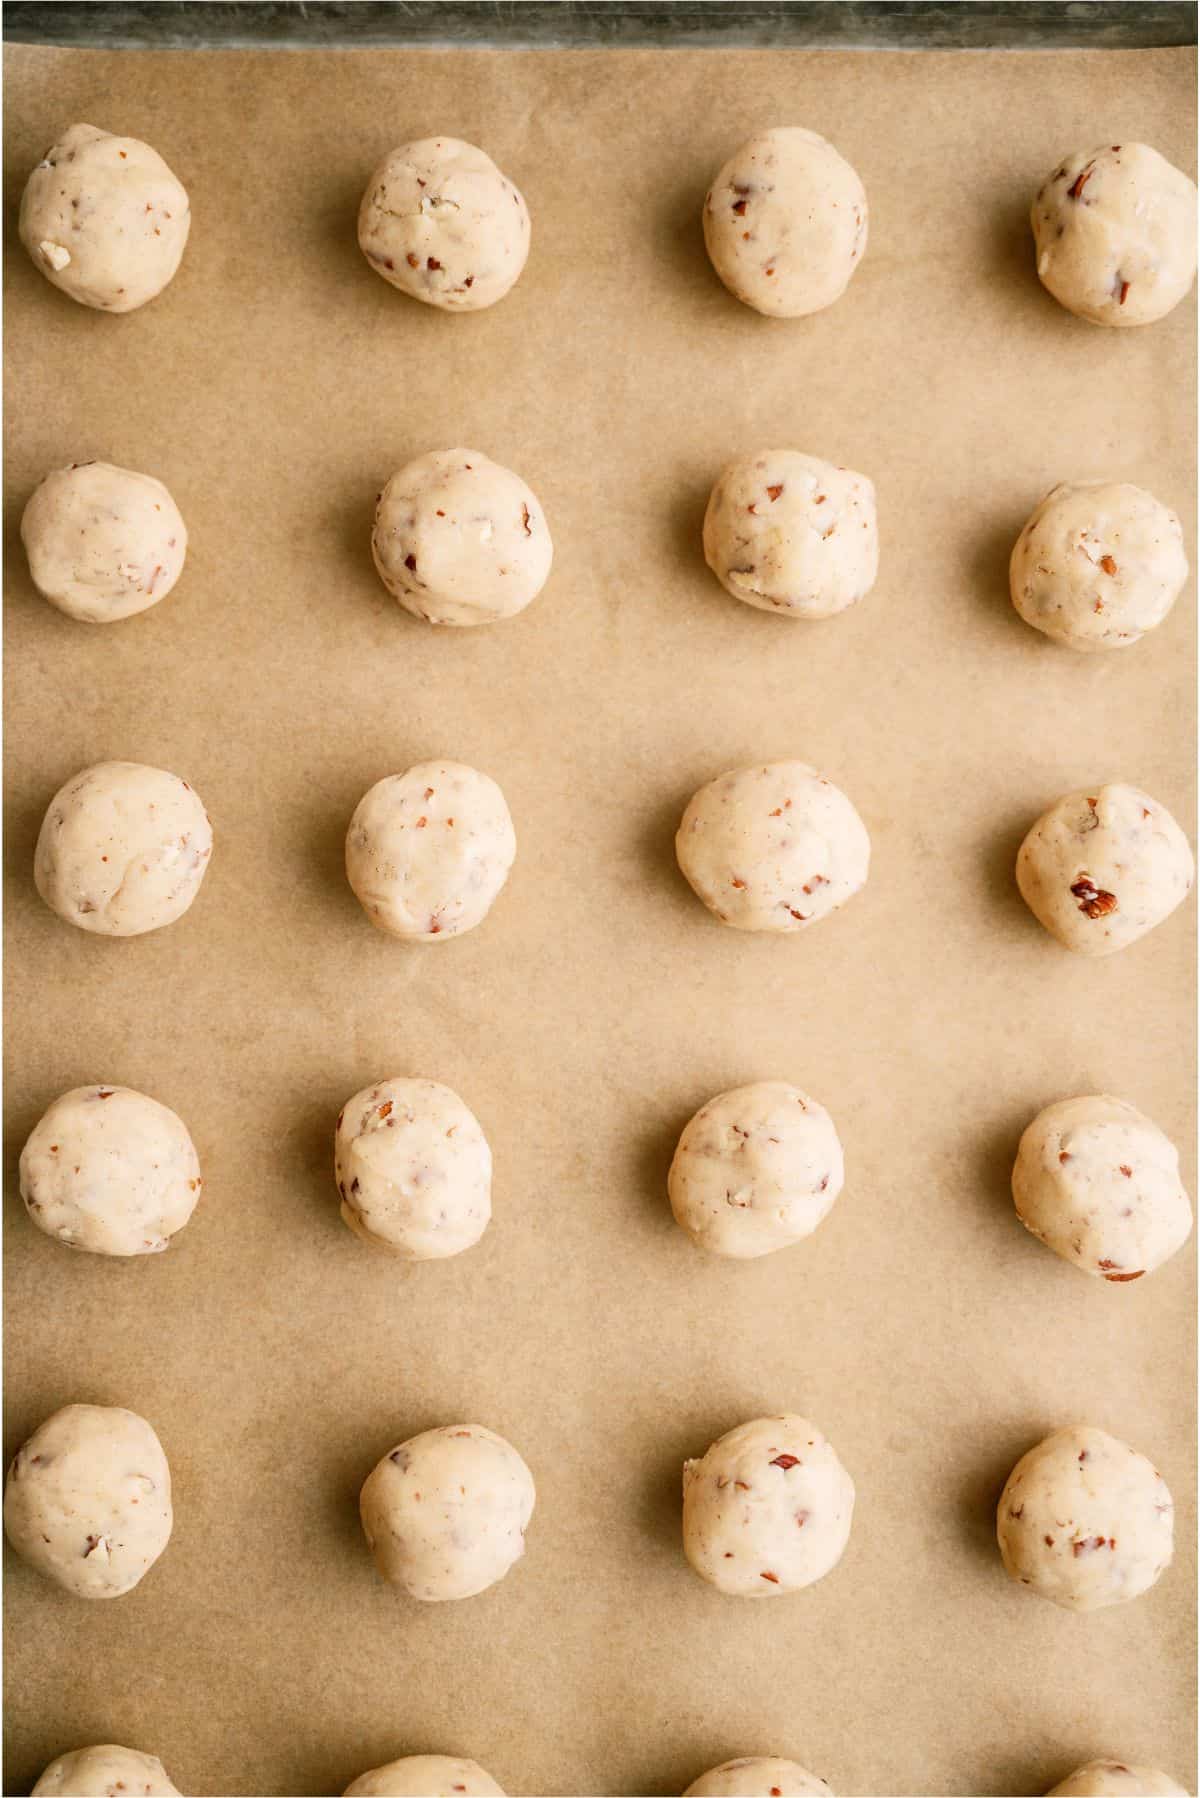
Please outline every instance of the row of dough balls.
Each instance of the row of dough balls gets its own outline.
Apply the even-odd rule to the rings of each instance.
[[[551,571],[553,548],[543,508],[523,478],[477,451],[460,448],[423,454],[393,475],[378,498],[371,541],[375,566],[387,590],[410,615],[435,625],[468,628],[519,615],[541,591]],[[751,607],[790,619],[826,619],[857,603],[875,584],[879,555],[875,489],[867,476],[798,451],[778,448],[739,458],[724,468],[711,492],[701,533],[706,561],[727,592]],[[1010,593],[1023,620],[1061,644],[1086,653],[1130,646],[1165,619],[1187,580],[1188,568],[1180,519],[1151,493],[1127,482],[1060,483],[1040,502],[1020,533],[1010,558]],[[183,570],[188,538],[183,517],[165,485],[150,475],[94,460],[53,470],[42,479],[25,507],[20,528],[34,585],[57,609],[85,623],[111,623],[145,611],[169,595]]]
[[[794,934],[832,914],[865,887],[871,846],[865,825],[848,797],[807,763],[783,761],[728,771],[698,789],[685,809],[675,839],[677,863],[696,895],[721,922],[737,930]],[[131,762],[104,762],[77,773],[51,799],[33,857],[36,888],[58,916],[89,933],[123,938],[174,923],[192,905],[208,868],[213,844],[211,820],[189,783],[164,770]],[[489,776],[462,763],[430,760],[380,780],[358,801],[344,843],[347,880],[370,921],[385,933],[412,942],[443,942],[479,926],[502,891],[516,857],[516,834],[502,790]],[[1195,869],[1189,841],[1167,808],[1131,784],[1115,783],[1062,796],[1031,828],[1018,850],[1015,873],[1020,893],[1038,921],[1067,949],[1092,958],[1125,949],[1169,917],[1191,891]]]
[[[1098,325],[1131,326],[1149,324],[1168,314],[1190,290],[1197,265],[1196,187],[1188,178],[1145,143],[1125,143],[1068,155],[1038,190],[1030,215],[1040,281],[1067,310]],[[829,142],[811,130],[796,126],[767,129],[745,142],[716,173],[702,207],[703,236],[714,270],[732,295],[762,315],[793,318],[824,310],[843,294],[868,245],[868,202],[859,175]],[[85,306],[120,313],[154,299],[176,274],[192,219],[187,192],[158,153],[140,141],[79,124],[67,129],[29,176],[22,197],[18,230],[35,265],[52,284]],[[358,241],[371,267],[400,292],[446,311],[478,311],[508,294],[527,263],[532,228],[524,197],[484,151],[454,137],[410,141],[389,154],[371,174],[358,213]]]

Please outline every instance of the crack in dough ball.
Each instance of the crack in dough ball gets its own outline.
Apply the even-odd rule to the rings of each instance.
[[[86,623],[106,624],[138,614],[157,604],[171,592],[184,567],[188,532],[168,489],[154,477],[100,462],[87,462],[48,472],[30,498],[22,515],[21,532],[34,585],[61,612]]]
[[[361,1239],[407,1260],[431,1260],[457,1255],[477,1243],[490,1222],[492,1157],[478,1120],[455,1092],[434,1080],[392,1078],[357,1093],[342,1109],[335,1136],[335,1172],[344,1223]]]
[[[1110,1760],[1101,1759],[1090,1762],[1076,1770],[1047,1794],[1047,1798],[1187,1798],[1187,1790],[1164,1772],[1155,1768]]]
[[[158,1757],[114,1744],[105,1744],[85,1747],[62,1755],[49,1764],[33,1788],[33,1798],[137,1798],[180,1798],[177,1790]]]
[[[20,1192],[32,1220],[44,1233],[73,1248],[110,1256],[132,1256],[166,1251],[171,1238],[187,1224],[199,1199],[202,1185],[197,1153],[184,1123],[173,1111],[148,1096],[122,1086],[94,1085],[68,1090],[51,1105],[28,1138],[20,1158]]]
[[[131,311],[154,299],[175,276],[188,239],[191,214],[187,192],[155,149],[134,138],[115,136],[84,123],[70,127],[30,174],[20,204],[19,235],[34,264],[53,285],[84,306],[119,313]]]
[[[1167,809],[1136,787],[1116,783],[1064,796],[1033,825],[1017,853],[1016,877],[1021,896],[1038,921],[1065,947],[1084,956],[1105,956],[1126,948],[1167,919],[1192,890],[1195,863],[1186,837]]]
[[[91,933],[122,938],[169,926],[188,910],[200,889],[212,851],[212,827],[199,797],[182,778],[160,769],[129,762],[105,762],[82,771],[65,784],[50,803],[36,845],[34,867],[35,886],[45,903],[63,919]]]
[[[1148,1460],[1125,1443],[1096,1428],[1074,1426],[1054,1432],[1020,1459],[1007,1480],[997,1510],[997,1540],[1008,1576],[1065,1609],[1089,1611],[1129,1601],[1151,1589],[1169,1564],[1173,1553],[1173,1500],[1164,1480]]]
[[[719,1094],[696,1113],[682,1132],[668,1176],[669,1197],[675,1220],[697,1246],[731,1258],[756,1258],[800,1241],[814,1232],[841,1192],[844,1177],[843,1150],[831,1117],[817,1101],[788,1083],[767,1080]]]
[[[1010,590],[1013,606],[1024,621],[1057,642],[1082,652],[1118,649],[1134,643],[1166,619],[1189,575],[1181,523],[1176,515],[1147,491],[1127,483],[1095,483],[1057,485],[1036,507],[1013,548],[1010,563]]]
[[[345,1790],[344,1798],[459,1798],[504,1798],[503,1790],[481,1766],[473,1760],[441,1755],[426,1755],[401,1758],[364,1773]]]
[[[1030,213],[1040,279],[1049,292],[1069,311],[1099,325],[1126,327],[1153,323],[1168,314],[1189,292],[1197,269],[1197,189],[1192,181],[1147,144],[1124,143],[1066,157],[1037,194]]]
[[[796,760],[728,771],[699,789],[687,806],[675,838],[679,867],[698,897],[724,924],[746,931],[794,932],[835,912],[866,884],[871,845],[864,824],[848,798],[814,769]]]
[[[389,480],[377,503],[371,551],[380,577],[392,596],[413,616],[437,625],[468,626],[488,624],[517,615],[539,594],[549,576],[553,550],[546,520],[535,494],[516,474],[470,449],[433,452],[406,465]]]
[[[750,606],[790,618],[827,619],[853,605],[871,589],[877,576],[879,549],[874,486],[867,477],[793,450],[769,450],[731,462],[715,482],[703,524],[704,559],[727,591]]]
[[[500,1436],[479,1425],[453,1425],[429,1430],[397,1446],[381,1459],[361,1489],[360,1512],[365,1537],[381,1576],[416,1600],[435,1602],[469,1598],[499,1582],[525,1553],[525,1531],[532,1517],[536,1494],[531,1472],[517,1451]]]
[[[777,1757],[743,1757],[728,1761],[709,1770],[687,1788],[683,1798],[833,1798],[832,1788],[823,1780],[793,1761]]]
[[[15,1551],[39,1572],[74,1595],[87,1599],[111,1599],[133,1590],[166,1548],[172,1528],[171,1481],[168,1463],[156,1433],[141,1416],[121,1408],[72,1403],[56,1412],[19,1448],[10,1469],[4,1495],[4,1528]]]
[[[831,306],[845,290],[867,246],[868,202],[857,172],[822,136],[801,127],[778,127],[751,137],[719,170],[706,197],[702,216],[705,242],[712,265],[726,288],[738,299],[760,313],[776,317],[800,317]]]
[[[1042,1110],[1023,1133],[1011,1179],[1016,1213],[1027,1229],[1060,1256],[1091,1275],[1116,1283],[1132,1281],[1164,1264],[1186,1241],[1192,1229],[1192,1207],[1180,1179],[1178,1151],[1165,1134],[1133,1105],[1105,1094],[1061,1101]]]
[[[686,1461],[683,1472],[683,1545],[688,1561],[699,1575],[724,1593],[755,1598],[769,1597],[804,1588],[823,1577],[839,1562],[849,1538],[855,1494],[853,1482],[830,1443],[813,1424],[796,1414],[745,1422],[716,1441],[701,1459]]]
[[[530,218],[523,196],[480,148],[450,137],[415,141],[394,150],[374,171],[363,196],[358,218],[358,241],[365,257],[383,278],[409,296],[439,308],[455,311],[481,310],[505,297],[521,275],[531,244]]]
[[[348,829],[345,854],[348,882],[373,924],[382,931],[405,939],[425,942],[447,940],[481,924],[505,884],[516,854],[516,838],[510,814],[500,787],[484,773],[454,762],[425,762],[376,783],[359,802]]]

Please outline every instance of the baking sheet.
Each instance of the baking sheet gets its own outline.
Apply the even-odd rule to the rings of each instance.
[[[1148,331],[1102,332],[1068,318],[1035,282],[1024,215],[1033,189],[1068,147],[1138,136],[1193,169],[1195,58],[1189,51],[1043,55],[97,53],[6,50],[7,1450],[64,1401],[124,1403],[154,1422],[174,1467],[177,1521],[169,1552],[132,1596],[81,1606],[6,1556],[7,1791],[68,1746],[111,1738],[158,1752],[187,1793],[325,1794],[401,1752],[466,1752],[516,1794],[667,1794],[734,1753],[785,1753],[824,1773],[840,1794],[1036,1793],[1094,1754],[1154,1762],[1189,1780],[1194,1762],[1194,1252],[1119,1290],[1080,1279],[1015,1224],[1006,1184],[1018,1132],[1042,1104],[1082,1090],[1125,1094],[1180,1141],[1193,1184],[1192,907],[1125,955],[1092,964],[1065,955],[1024,912],[1010,874],[1019,836],[1059,792],[1116,776],[1144,784],[1192,830],[1193,589],[1153,638],[1121,656],[1073,659],[1021,625],[1006,601],[1007,548],[1034,502],[1059,478],[1131,477],[1177,507],[1195,544],[1193,305]],[[674,869],[672,830],[692,789],[726,767],[790,754],[815,762],[853,797],[875,844],[867,892],[818,930],[774,941],[723,931]],[[1058,1612],[1005,1580],[992,1543],[992,1505],[1011,1462],[1049,1428],[1082,1418],[1152,1453],[1180,1503],[1177,1564],[1148,1597],[1088,1618]],[[816,1419],[858,1482],[856,1528],[840,1569],[806,1593],[760,1606],[723,1599],[692,1576],[679,1553],[679,1464],[742,1419],[786,1407]],[[368,523],[382,480],[416,452],[478,446],[532,482],[556,536],[553,580],[522,618],[489,631],[437,634],[402,615],[372,573]],[[14,1176],[24,1134],[59,1090],[101,1077],[151,1091],[190,1123],[207,1176],[203,1207],[167,1256],[128,1267],[66,1253],[27,1223]],[[697,215],[712,170],[755,127],[800,120],[830,136],[862,173],[872,206],[870,250],[845,299],[810,321],[768,322],[733,303],[707,269]],[[806,627],[737,606],[704,570],[698,528],[710,481],[732,453],[786,443],[868,471],[878,486],[884,557],[877,589],[854,613]],[[76,768],[112,756],[171,767],[202,793],[217,833],[211,873],[186,919],[148,938],[106,942],[70,930],[39,905],[29,871],[44,805]],[[15,245],[16,199],[45,142],[76,117],[148,138],[190,187],[195,224],[180,276],[156,304],[122,319],[84,312],[47,287]],[[671,1224],[663,1178],[681,1124],[713,1092],[764,1076],[794,1079],[830,1107],[846,1145],[847,1189],[809,1244],[750,1265],[705,1260]],[[370,930],[341,875],[344,825],[373,780],[437,753],[473,762],[501,781],[519,831],[515,873],[486,925],[444,948],[407,948]],[[368,1080],[406,1071],[447,1081],[476,1109],[496,1153],[494,1226],[469,1255],[407,1270],[368,1252],[339,1223],[329,1161],[338,1105]],[[525,1563],[479,1599],[425,1609],[382,1586],[359,1537],[356,1489],[384,1449],[425,1426],[480,1420],[526,1455],[540,1490]],[[370,168],[396,142],[438,129],[481,142],[526,192],[535,225],[527,274],[495,311],[455,318],[403,301],[356,251],[355,208]],[[163,477],[190,525],[188,569],[168,602],[124,626],[90,631],[56,614],[31,590],[16,534],[21,505],[46,468],[95,455]]]

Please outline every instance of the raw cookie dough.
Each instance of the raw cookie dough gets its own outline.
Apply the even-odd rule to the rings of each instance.
[[[1132,1281],[1162,1265],[1185,1243],[1192,1229],[1192,1208],[1180,1179],[1178,1151],[1161,1130],[1131,1104],[1106,1094],[1059,1101],[1040,1112],[1023,1133],[1011,1179],[1015,1208],[1024,1226],[1056,1253],[1089,1274],[1117,1283]]]
[[[545,517],[532,490],[515,474],[472,449],[437,451],[414,460],[392,476],[378,500],[372,536],[372,554],[383,584],[410,614],[434,624],[460,626],[487,624],[517,615],[539,594],[551,570],[552,545]]]
[[[180,1798],[158,1757],[113,1744],[87,1746],[62,1755],[49,1764],[33,1788],[32,1798],[116,1798],[120,1795],[139,1798]]]
[[[83,622],[103,624],[130,617],[155,605],[172,590],[184,567],[188,532],[168,489],[154,477],[101,462],[84,462],[49,472],[31,495],[21,519],[21,533],[35,587],[59,610]]]
[[[1036,918],[1066,948],[1087,956],[1105,956],[1127,947],[1161,923],[1183,902],[1194,881],[1194,861],[1187,839],[1167,809],[1136,787],[1115,783],[1063,796],[1033,825],[1017,853],[1016,878],[1021,895]]]
[[[728,1761],[708,1771],[687,1788],[683,1798],[833,1798],[832,1788],[826,1782],[791,1760],[777,1757],[745,1757]]]
[[[787,1415],[745,1422],[716,1441],[701,1459],[686,1461],[683,1472],[683,1546],[692,1569],[724,1593],[749,1597],[769,1597],[800,1589],[820,1579],[839,1562],[849,1537],[855,1495],[853,1483],[830,1443],[814,1425],[798,1415]]]
[[[814,1231],[841,1192],[844,1174],[842,1147],[831,1117],[815,1099],[783,1081],[764,1081],[719,1094],[694,1115],[681,1135],[668,1176],[668,1193],[675,1220],[699,1247],[734,1258],[754,1258],[798,1242]]]
[[[66,783],[50,803],[37,841],[34,864],[35,885],[44,902],[62,918],[88,932],[117,937],[135,936],[171,924],[186,912],[197,895],[212,852],[212,828],[199,796],[178,775],[132,762],[104,762],[83,770]]]
[[[1059,643],[1083,652],[1125,648],[1166,619],[1188,577],[1180,519],[1146,490],[1127,483],[1096,482],[1055,487],[1037,506],[1014,546],[1010,561],[1010,591],[1013,605],[1024,621]]]
[[[155,149],[134,138],[115,136],[84,123],[70,127],[29,176],[21,201],[19,227],[21,240],[36,266],[52,284],[85,306],[122,314],[153,300],[170,282],[180,264],[191,224],[187,192]]]
[[[1096,1428],[1074,1426],[1054,1432],[1020,1459],[1007,1480],[997,1510],[997,1537],[1003,1563],[1009,1576],[1066,1609],[1089,1611],[1132,1600],[1153,1586],[1170,1562],[1173,1551],[1173,1503],[1165,1481],[1146,1458],[1121,1441]]]
[[[866,476],[794,450],[766,450],[730,463],[719,476],[709,499],[703,526],[705,560],[729,593],[755,608],[792,618],[815,619],[831,617],[859,601],[875,583],[879,556],[874,485]]]
[[[365,257],[385,280],[413,298],[443,309],[469,311],[489,307],[507,294],[522,273],[529,251],[531,230],[529,214],[523,196],[481,149],[457,139],[446,137],[407,143],[394,151],[374,170],[363,196],[358,217],[358,241]]]
[[[705,243],[715,271],[730,293],[758,312],[775,317],[799,317],[831,306],[842,295],[866,248],[868,225],[867,197],[855,169],[822,136],[801,127],[781,127],[759,133],[740,148],[719,171],[706,198],[703,213]]]
[[[388,934],[423,942],[447,940],[481,924],[506,882],[516,853],[516,838],[509,810],[499,786],[483,773],[460,763],[429,761],[377,782],[361,799],[350,822],[345,849],[347,880],[372,923]]]
[[[191,1218],[202,1189],[197,1153],[185,1125],[175,1113],[152,1098],[126,1087],[100,1084],[69,1090],[53,1103],[30,1134],[20,1157],[20,1191],[31,1219],[42,1231],[73,1248],[111,1256],[132,1256],[162,1251]]]
[[[139,1415],[121,1408],[72,1403],[56,1412],[19,1448],[10,1468],[4,1495],[4,1527],[14,1549],[39,1572],[78,1597],[89,1599],[112,1599],[134,1588],[166,1548],[172,1527],[171,1476],[165,1455],[154,1429]]]
[[[479,1241],[489,1222],[492,1161],[489,1147],[477,1119],[454,1091],[434,1081],[396,1077],[359,1092],[346,1103],[339,1117],[335,1137],[335,1174],[344,1222],[357,1236],[406,1260],[439,1259],[459,1254]]]
[[[863,887],[868,875],[870,844],[865,826],[848,798],[814,769],[795,760],[728,771],[699,789],[686,807],[675,841],[680,869],[699,898],[724,923],[741,930],[795,932],[835,911]]]
[[[1132,326],[1152,323],[1168,314],[1188,292],[1195,277],[1197,261],[1197,189],[1192,181],[1147,144],[1127,143],[1074,154],[1064,159],[1038,192],[1030,212],[1040,278],[1047,289],[1066,309],[1099,325]]]
[[[451,1756],[425,1755],[402,1758],[364,1773],[345,1790],[344,1798],[455,1798],[459,1794],[471,1798],[505,1798],[502,1789],[476,1761]]]
[[[1187,1790],[1159,1769],[1102,1759],[1093,1761],[1079,1768],[1049,1792],[1046,1798],[1177,1798],[1187,1798]]]
[[[453,1425],[429,1430],[397,1446],[382,1458],[361,1489],[360,1511],[364,1532],[380,1574],[415,1599],[432,1602],[467,1598],[482,1592],[504,1577],[525,1552],[524,1536],[534,1508],[536,1494],[531,1472],[517,1451],[500,1436],[479,1425]]]

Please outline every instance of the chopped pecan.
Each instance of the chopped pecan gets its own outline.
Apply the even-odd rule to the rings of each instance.
[[[1098,887],[1085,875],[1070,887],[1071,894],[1079,901],[1079,910],[1091,919],[1097,919],[1108,915],[1118,910],[1118,900],[1114,894]]]

